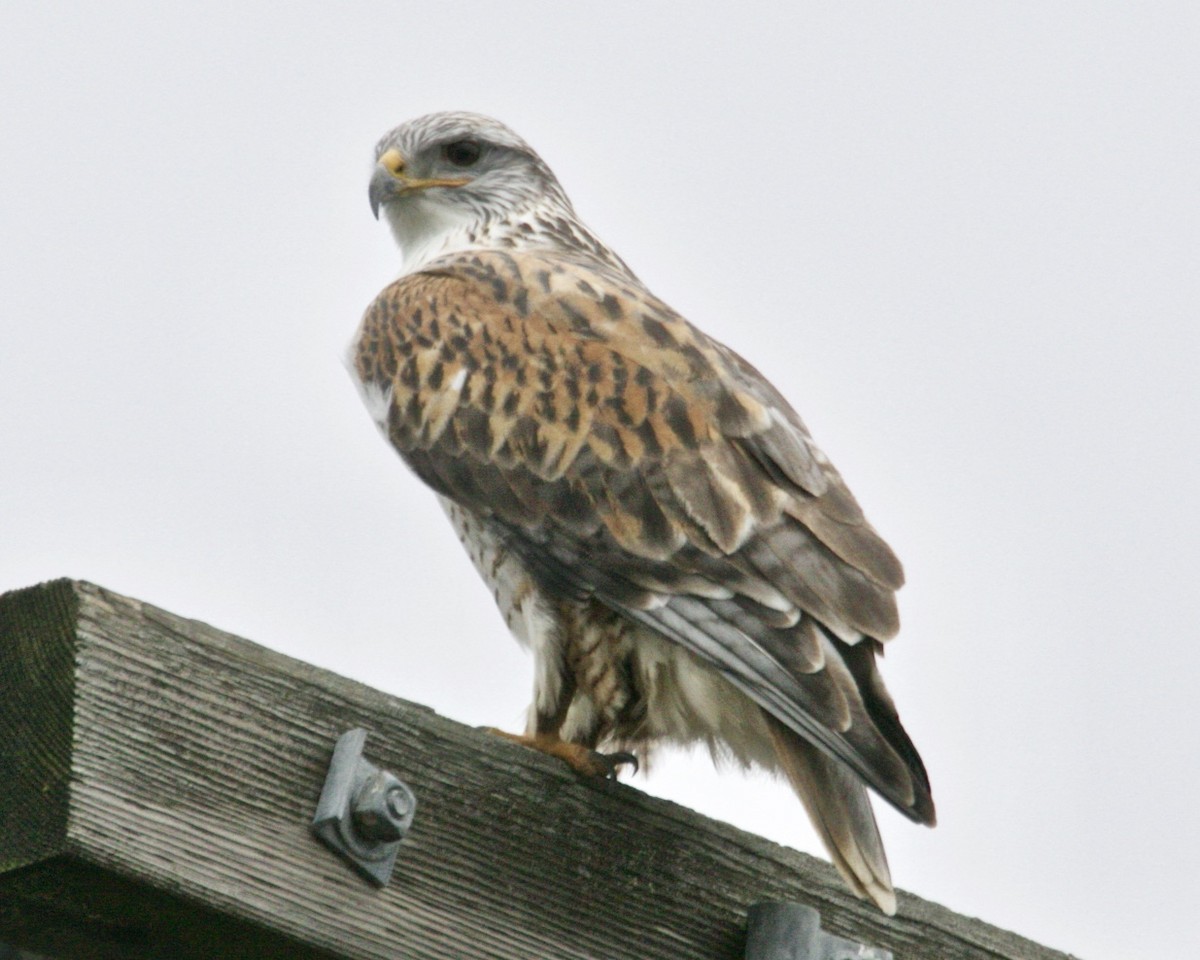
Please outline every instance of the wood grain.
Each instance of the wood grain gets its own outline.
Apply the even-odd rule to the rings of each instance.
[[[900,958],[1060,960],[1067,956],[905,893],[892,920],[848,895],[828,865],[623,785],[584,781],[558,762],[438,716],[430,710],[272,652],[234,636],[86,583],[60,581],[0,597],[0,939],[67,957],[311,957],[516,960],[594,958],[741,960],[747,907],[760,900],[794,900],[819,908],[825,930],[890,949]],[[368,728],[367,757],[403,778],[417,794],[419,809],[389,886],[376,892],[312,837],[308,828],[336,736],[355,725]]]

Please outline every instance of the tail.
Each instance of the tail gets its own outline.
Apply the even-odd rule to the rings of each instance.
[[[862,781],[839,761],[834,760],[764,711],[779,764],[802,803],[838,871],[852,891],[861,898],[871,900],[888,916],[896,914],[896,899],[882,842],[867,793]]]

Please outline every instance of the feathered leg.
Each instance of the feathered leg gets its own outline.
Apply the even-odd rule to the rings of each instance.
[[[563,680],[559,701],[552,713],[546,715],[536,711],[532,723],[533,731],[524,735],[510,733],[496,728],[483,728],[488,732],[524,746],[555,757],[565,762],[579,773],[588,776],[616,779],[619,768],[626,764],[631,765],[635,773],[639,770],[637,757],[631,753],[625,752],[606,754],[597,751],[587,744],[562,740],[560,733],[576,690],[576,681],[568,674]]]

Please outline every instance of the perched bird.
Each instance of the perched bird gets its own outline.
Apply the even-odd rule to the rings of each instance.
[[[514,635],[534,653],[536,681],[526,736],[512,738],[561,757],[583,772],[604,775],[656,744],[705,744],[714,756],[782,773],[791,782],[848,887],[892,914],[896,896],[865,785],[915,821],[932,825],[936,816],[926,772],[876,668],[876,655],[899,628],[894,593],[902,584],[902,568],[783,396],[741,356],[701,332],[659,299],[580,220],[548,165],[507,126],[478,114],[437,113],[403,123],[378,142],[369,193],[372,210],[385,216],[403,252],[404,271],[368,308],[352,348],[351,367],[373,419],[410,468],[434,490]]]

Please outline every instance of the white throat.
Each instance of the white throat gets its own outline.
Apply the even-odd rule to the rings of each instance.
[[[503,216],[492,218],[482,211],[469,206],[440,203],[426,194],[418,194],[386,205],[384,212],[403,256],[402,276],[420,271],[432,260],[449,254],[502,247],[513,251],[533,248],[550,249],[593,257],[636,280],[627,265],[576,219],[571,209],[543,199],[542,206],[531,209],[512,209]]]
[[[484,225],[476,211],[433,201],[422,193],[384,206],[384,212],[403,257],[403,275],[417,271],[431,260],[443,254],[455,252],[477,246],[484,231]]]

